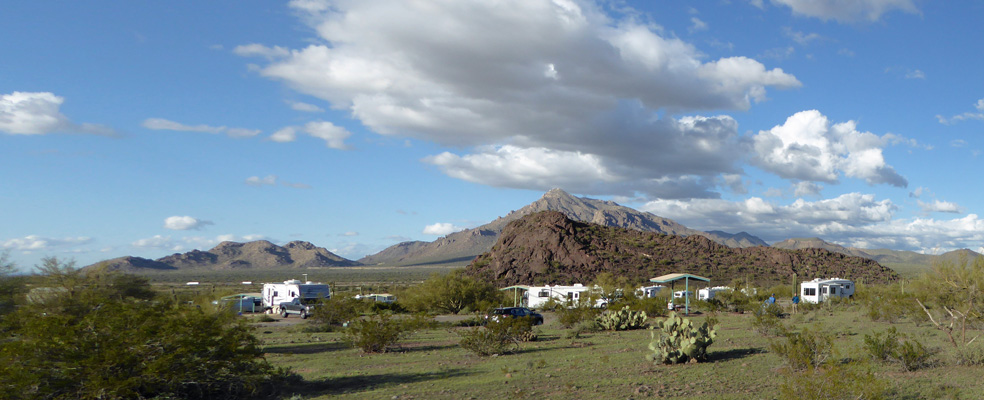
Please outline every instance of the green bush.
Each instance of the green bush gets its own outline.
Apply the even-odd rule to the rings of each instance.
[[[387,314],[375,314],[367,317],[355,320],[349,323],[346,332],[347,338],[351,344],[366,353],[384,353],[392,346],[411,335],[426,322],[421,317],[406,318],[394,317]]]
[[[647,315],[645,312],[631,311],[627,305],[620,310],[608,310],[597,316],[595,320],[597,325],[603,330],[619,331],[626,330],[641,329],[647,327]]]
[[[518,349],[520,342],[535,341],[538,336],[537,330],[533,328],[533,322],[531,317],[503,318],[489,320],[485,326],[468,329],[459,334],[461,337],[460,346],[480,356],[498,355],[513,352]]]
[[[624,305],[628,306],[630,310],[644,312],[650,317],[665,317],[668,313],[667,304],[669,300],[669,296],[659,296],[651,298],[641,298],[634,295],[628,295],[622,299]]]
[[[592,302],[584,301],[573,307],[558,307],[556,311],[559,323],[565,328],[571,328],[585,321],[593,320],[604,310],[597,308],[591,307]]]
[[[409,288],[400,295],[400,304],[407,309],[414,312],[437,313],[448,313],[455,314],[467,310],[473,311],[489,309],[502,302],[502,295],[496,288],[486,281],[481,281],[466,275],[459,269],[444,275],[434,273],[420,285]]]
[[[781,385],[780,383],[779,400],[786,400],[821,399],[826,400],[877,400],[887,398],[888,394],[888,383],[884,380],[876,377],[871,370],[858,365],[829,365],[822,368],[799,371],[785,371]]]
[[[594,319],[589,321],[584,321],[578,324],[565,334],[565,338],[570,339],[576,339],[580,338],[582,334],[590,332],[596,332],[600,330],[598,323]]]
[[[781,307],[775,304],[766,304],[756,309],[752,323],[753,328],[761,335],[773,337],[785,335],[786,330],[781,321],[782,311]]]
[[[898,332],[894,326],[883,332],[876,332],[872,335],[865,335],[863,347],[874,360],[898,363],[901,369],[905,371],[912,371],[927,366],[933,353],[917,340],[909,338],[905,335]]]
[[[39,281],[46,287],[66,289],[50,291],[41,302],[24,304],[3,319],[4,336],[0,343],[0,382],[6,399],[95,399],[152,398],[229,399],[273,396],[287,382],[297,378],[287,370],[275,368],[265,361],[251,327],[243,320],[227,313],[217,313],[165,300],[150,301],[143,299],[150,291],[145,280],[101,272],[88,275],[54,260]]]
[[[742,313],[751,310],[751,298],[738,290],[733,290],[731,291],[721,291],[716,293],[714,299],[720,301],[724,308],[732,312]]]
[[[651,328],[651,341],[648,349],[653,353],[648,355],[648,358],[658,364],[674,364],[686,362],[699,362],[707,359],[707,349],[713,342],[716,336],[716,330],[705,322],[699,325],[692,323],[690,319],[678,317],[675,312],[671,312],[667,318],[659,321]]]
[[[310,316],[316,323],[326,328],[340,326],[359,317],[368,309],[370,304],[364,301],[348,297],[336,296],[317,305]]]
[[[774,340],[770,343],[770,349],[780,357],[791,371],[802,371],[810,369],[814,369],[827,364],[833,357],[833,336],[816,326],[813,330],[804,327],[801,332],[789,331],[785,332],[782,339]]]

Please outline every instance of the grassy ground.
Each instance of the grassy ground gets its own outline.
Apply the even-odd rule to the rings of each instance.
[[[364,354],[346,344],[342,332],[306,333],[302,328],[311,322],[302,322],[296,318],[256,324],[257,334],[264,343],[267,359],[276,365],[291,367],[305,379],[293,392],[298,398],[470,399],[503,398],[573,399],[580,398],[672,398],[767,399],[775,398],[783,378],[781,359],[769,351],[770,338],[762,336],[751,325],[752,315],[719,314],[718,340],[710,347],[710,360],[705,363],[668,366],[654,365],[646,359],[649,332],[645,330],[622,332],[595,332],[570,340],[552,313],[547,313],[539,340],[524,344],[518,353],[483,359],[458,346],[458,331],[471,328],[447,327],[420,331],[386,354]],[[939,365],[912,372],[902,372],[896,365],[871,363],[877,377],[889,383],[889,398],[917,399],[930,398],[984,398],[984,380],[980,379],[982,368],[952,366],[950,351],[942,334],[930,327],[901,322],[893,326],[939,351],[935,357]],[[865,335],[894,325],[870,322],[858,309],[846,308],[835,310],[821,310],[798,314],[784,320],[790,326],[824,327],[835,334],[838,357],[845,360],[861,360],[866,358],[861,346]]]

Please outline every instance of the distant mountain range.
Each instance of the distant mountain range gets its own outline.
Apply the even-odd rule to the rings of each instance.
[[[208,251],[193,250],[185,253],[179,253],[153,260],[137,257],[120,257],[91,265],[85,268],[103,267],[111,271],[134,272],[153,270],[221,270],[254,269],[313,268],[342,267],[359,265],[359,263],[338,256],[325,249],[303,241],[293,241],[281,247],[267,241],[254,241],[246,243],[223,242]]]
[[[411,265],[453,263],[467,263],[480,254],[489,251],[496,242],[504,227],[510,222],[531,214],[543,211],[556,211],[562,213],[572,220],[641,231],[685,236],[700,235],[730,247],[769,246],[764,240],[744,232],[734,234],[718,231],[704,232],[688,228],[671,220],[647,212],[643,212],[611,202],[574,196],[560,189],[554,189],[547,192],[541,199],[482,226],[453,233],[432,242],[413,241],[400,243],[375,254],[361,258],[358,262],[369,265]]]
[[[930,266],[935,262],[942,261],[956,262],[962,258],[969,262],[984,256],[978,253],[968,249],[955,250],[938,255],[930,255],[907,251],[884,249],[862,249],[842,246],[827,242],[819,238],[794,238],[775,243],[771,247],[786,249],[792,249],[819,248],[843,254],[871,259],[883,264],[908,264]]]
[[[735,279],[747,280],[760,285],[788,284],[793,277],[804,280],[820,277],[841,277],[869,283],[886,283],[900,278],[897,273],[870,259],[842,254],[818,248],[790,250],[767,247],[731,248],[712,241],[702,235],[679,236],[574,221],[561,212],[545,211],[529,215],[509,223],[501,233],[500,240],[490,251],[479,256],[466,269],[466,273],[501,286],[520,284],[553,284],[590,283],[599,273],[608,272],[616,276],[628,278],[633,283],[644,282],[651,277],[678,272],[686,272],[710,278],[717,284],[728,284]]]

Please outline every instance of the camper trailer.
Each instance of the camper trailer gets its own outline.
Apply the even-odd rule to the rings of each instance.
[[[715,298],[715,294],[719,292],[726,291],[730,291],[734,290],[730,287],[722,286],[715,287],[699,289],[698,292],[697,299],[705,301]]]
[[[577,284],[570,286],[564,286],[560,285],[550,286],[531,286],[527,292],[526,297],[527,308],[537,308],[542,307],[552,299],[553,301],[573,307],[578,305],[582,298],[587,300],[594,288],[587,287],[581,284]],[[597,299],[594,306],[599,308],[607,305],[606,301],[602,299]]]
[[[280,313],[279,305],[284,302],[290,302],[295,299],[299,299],[303,302],[309,302],[329,299],[331,295],[329,285],[320,283],[307,282],[303,282],[299,280],[288,280],[281,283],[264,283],[262,291],[262,297],[263,307],[269,312]]]
[[[689,291],[677,291],[673,293],[673,297],[678,299],[683,298],[693,297],[693,292]]]
[[[805,281],[800,284],[800,298],[802,302],[809,303],[820,303],[833,296],[842,297],[851,297],[855,291],[855,285],[851,280],[837,278],[827,279],[822,279],[818,278],[811,281]]]
[[[657,297],[658,293],[666,287],[658,284],[654,286],[647,286],[641,287],[636,290],[637,294],[642,298],[652,298]]]

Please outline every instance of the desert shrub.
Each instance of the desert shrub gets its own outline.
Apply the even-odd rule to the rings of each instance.
[[[350,322],[346,330],[347,339],[354,346],[366,353],[385,353],[389,348],[412,334],[424,324],[423,318],[419,317],[408,318],[396,317],[386,314],[374,314],[367,317],[358,319]]]
[[[935,327],[946,335],[948,340],[955,350],[971,345],[979,337],[984,326],[984,289],[984,257],[977,257],[972,262],[963,257],[956,262],[944,261],[933,266],[933,271],[912,282],[915,300],[924,317]]]
[[[312,320],[328,329],[342,325],[361,316],[369,307],[369,303],[349,297],[336,296],[327,300],[316,306],[310,316]]]
[[[600,328],[595,320],[590,320],[588,321],[584,321],[571,328],[572,329],[565,334],[565,338],[570,339],[576,339],[580,338],[583,334],[591,332],[596,332],[600,330]]]
[[[818,327],[811,329],[804,327],[799,333],[788,329],[781,338],[770,342],[770,349],[780,357],[791,371],[802,371],[810,369],[815,369],[828,363],[833,358],[833,336]]]
[[[751,298],[738,290],[731,291],[720,291],[715,294],[715,300],[719,301],[727,311],[742,313],[751,310]]]
[[[485,326],[468,329],[459,334],[461,337],[460,346],[480,356],[486,356],[509,353],[515,351],[518,347],[520,342],[535,341],[538,336],[537,330],[533,328],[531,317],[522,317],[520,318],[502,318],[489,320]]]
[[[984,346],[978,345],[965,345],[955,350],[953,363],[957,365],[978,366],[984,365]]]
[[[650,317],[665,317],[668,313],[667,304],[669,300],[669,296],[659,296],[650,298],[640,297],[633,295],[628,295],[623,298],[621,305],[628,306],[630,310],[644,312]]]
[[[832,364],[821,368],[798,371],[785,371],[779,390],[779,400],[825,399],[836,400],[876,400],[888,398],[888,383],[884,380],[876,377],[871,370],[859,365],[840,365]]]
[[[641,329],[647,327],[647,314],[644,312],[630,310],[628,305],[619,310],[607,310],[595,318],[596,324],[603,330],[611,330],[615,331]]]
[[[21,399],[88,399],[157,398],[228,399],[272,396],[288,381],[296,379],[289,371],[275,368],[264,360],[259,345],[246,321],[228,313],[218,313],[168,300],[149,301],[143,298],[152,293],[144,280],[101,272],[93,274],[84,273],[50,258],[38,284],[68,289],[49,292],[41,302],[23,304],[3,320],[5,327],[0,346],[0,386],[4,387],[4,398]]]
[[[583,301],[575,307],[558,307],[556,311],[559,323],[565,328],[570,328],[584,321],[593,320],[603,311],[597,308],[591,307],[592,302]]]
[[[755,310],[754,318],[751,322],[753,327],[760,335],[773,337],[786,335],[786,329],[781,321],[782,311],[781,307],[775,304],[765,304]]]
[[[488,282],[479,280],[464,274],[463,270],[456,270],[444,275],[434,273],[420,285],[409,288],[400,295],[400,303],[409,310],[415,312],[440,313],[447,313],[456,314],[465,310],[474,311],[489,309],[502,301],[501,295],[495,287]]]
[[[667,318],[656,322],[650,329],[652,339],[649,345],[649,349],[652,353],[646,357],[658,364],[674,364],[686,362],[699,362],[707,359],[707,349],[713,342],[716,336],[716,330],[705,321],[699,325],[686,318],[679,318],[674,311]]]
[[[878,361],[885,361],[898,363],[901,369],[905,371],[912,371],[928,365],[932,352],[916,339],[910,339],[906,335],[898,333],[894,326],[883,332],[876,332],[871,335],[865,335],[863,343],[864,350],[874,359]]]

